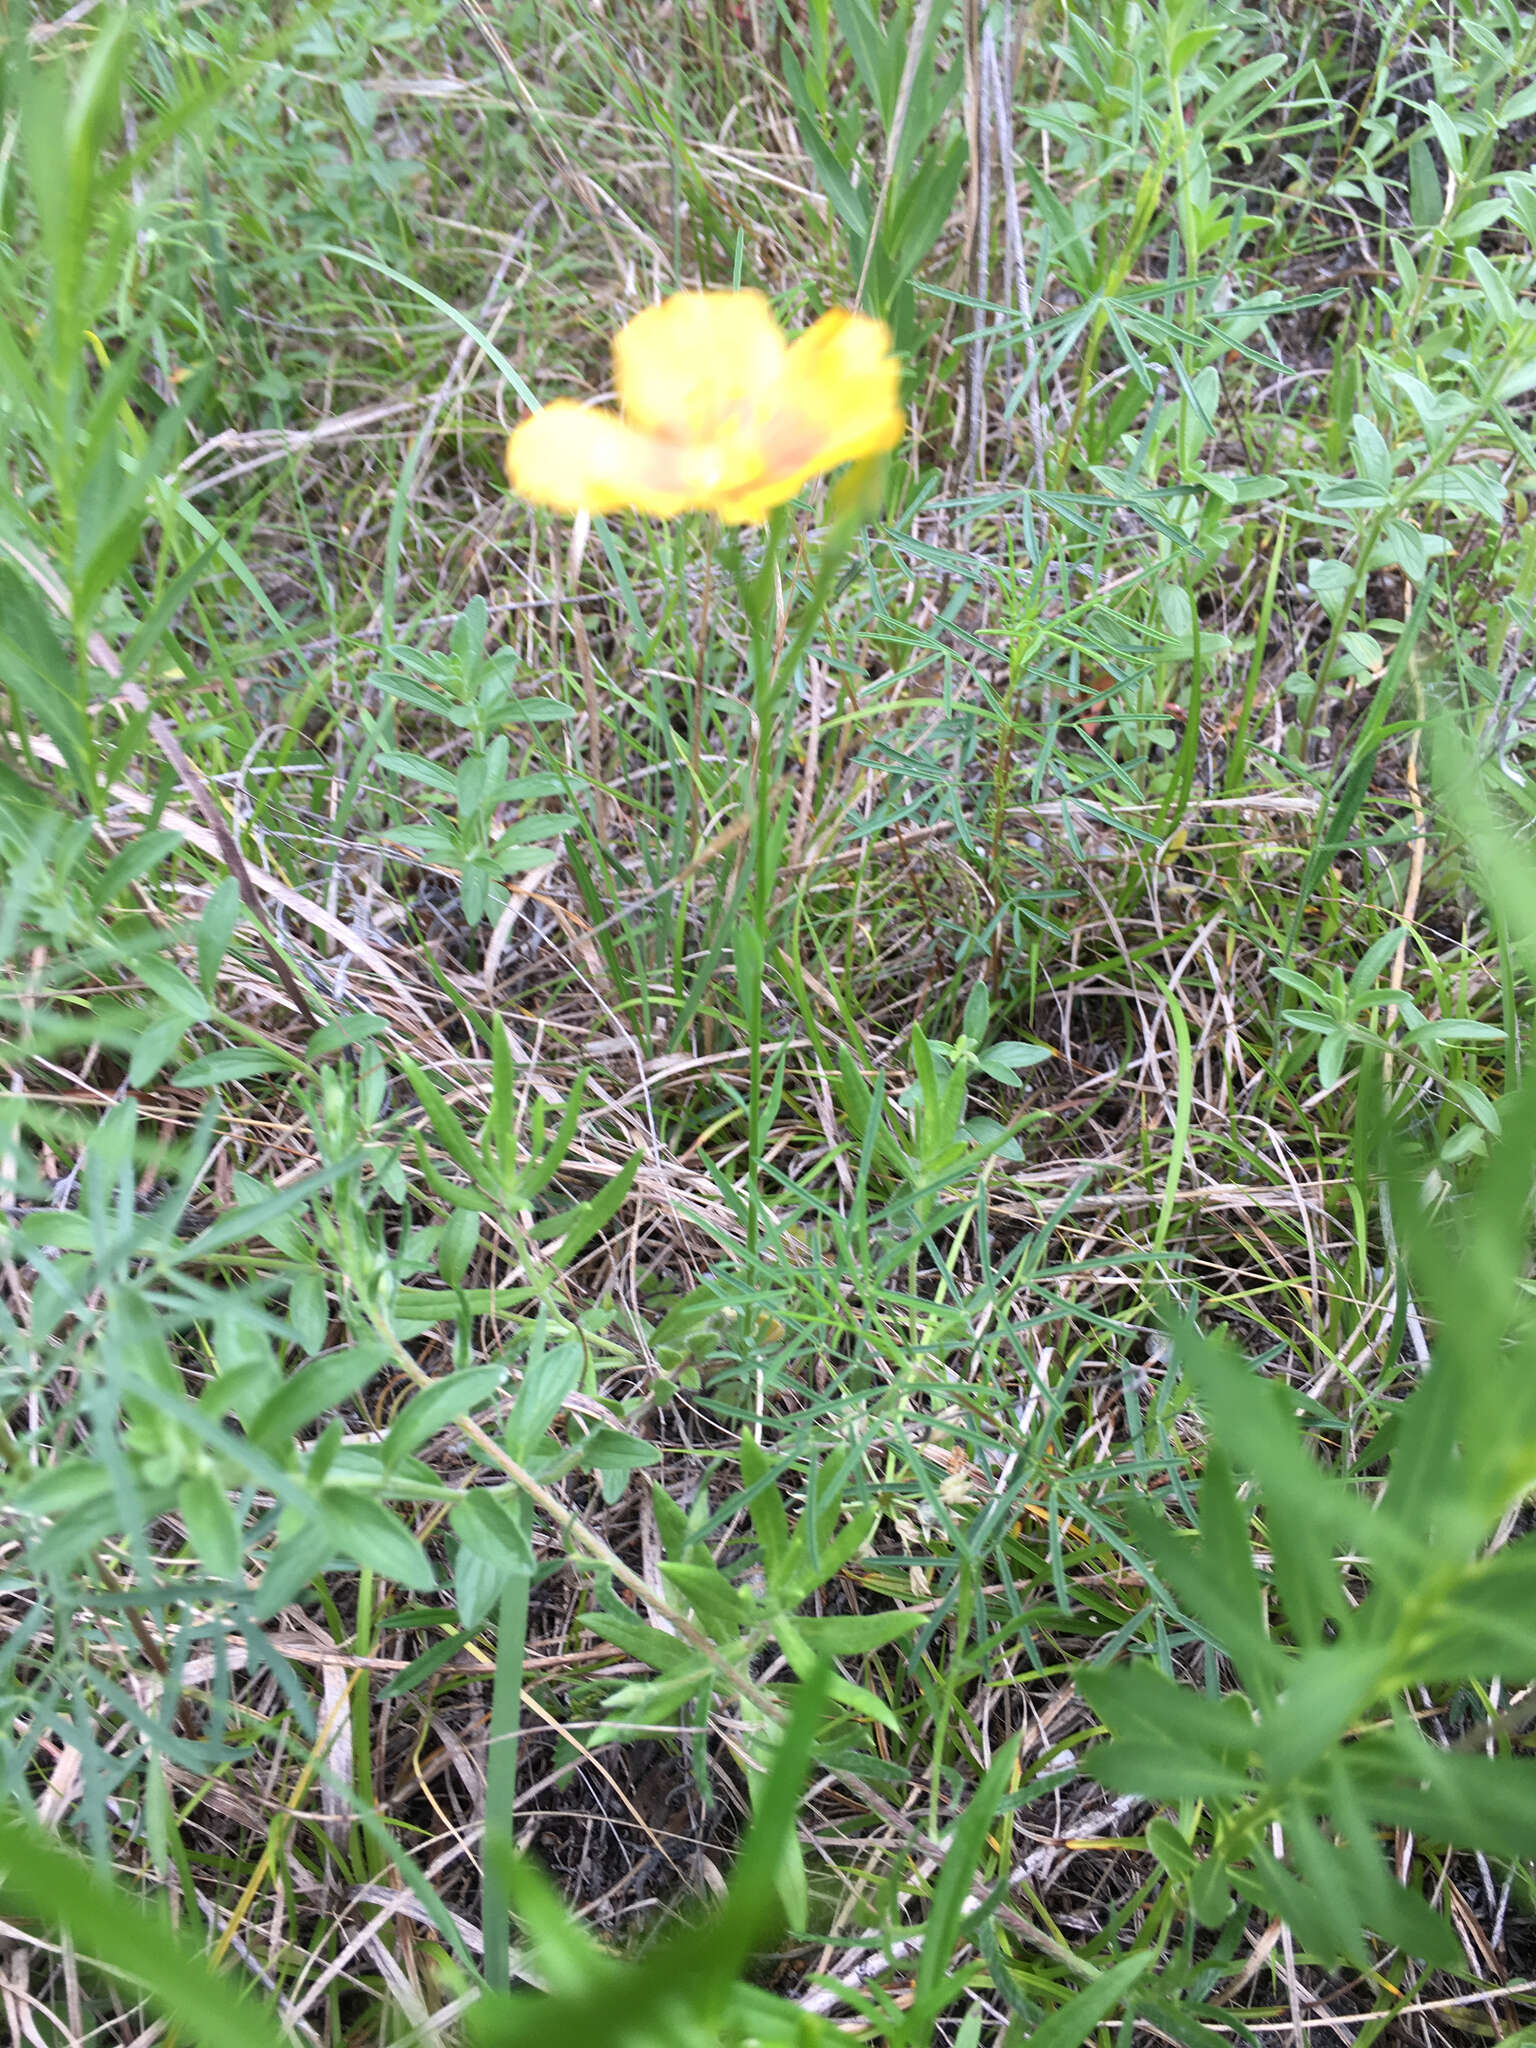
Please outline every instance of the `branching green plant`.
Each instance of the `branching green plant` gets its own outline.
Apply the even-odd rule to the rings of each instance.
[[[797,51],[785,29],[778,52],[800,139],[845,239],[848,274],[858,280],[863,303],[891,325],[898,350],[915,359],[922,337],[913,278],[944,230],[966,170],[968,152],[953,115],[964,68],[951,49],[942,64],[938,53],[951,44],[949,0],[901,0],[884,21],[870,0],[811,0],[803,45]],[[835,83],[838,55],[851,64],[858,91],[842,92]],[[865,132],[874,117],[874,148]],[[843,47],[835,53],[833,22]]]
[[[1500,1120],[1494,1105],[1476,1081],[1447,1071],[1445,1048],[1503,1045],[1506,1035],[1500,1026],[1470,1017],[1427,1017],[1404,989],[1377,983],[1383,968],[1401,953],[1404,942],[1401,932],[1386,932],[1369,947],[1346,981],[1342,969],[1335,963],[1326,987],[1303,973],[1276,965],[1273,975],[1302,999],[1307,1007],[1282,1009],[1281,1019],[1304,1037],[1295,1058],[1309,1057],[1315,1040],[1318,1080],[1327,1091],[1337,1087],[1352,1056],[1385,1055],[1404,1064],[1406,1085],[1414,1087],[1427,1080],[1444,1091],[1466,1114],[1466,1120],[1449,1139],[1440,1157],[1451,1161],[1483,1146],[1487,1136],[1499,1132]],[[1394,1033],[1379,1020],[1383,1012],[1398,1019],[1402,1028]]]
[[[1169,1879],[1161,1903],[1165,1939],[1189,1944],[1194,1926],[1227,1930],[1252,1907],[1279,1918],[1319,1960],[1378,1968],[1381,1945],[1452,1968],[1460,1950],[1451,1923],[1423,1896],[1453,1851],[1519,1859],[1536,1829],[1536,1779],[1497,1697],[1536,1666],[1536,1640],[1525,1621],[1536,1554],[1517,1516],[1536,1479],[1529,1270],[1536,1141],[1536,1087],[1528,1077],[1486,1114],[1493,1134],[1474,1183],[1452,1195],[1439,1157],[1432,1164],[1406,1151],[1383,1098],[1380,1042],[1365,1069],[1389,1149],[1380,1197],[1388,1242],[1397,1247],[1395,1343],[1421,1310],[1433,1331],[1428,1368],[1350,1461],[1338,1458],[1336,1416],[1254,1371],[1231,1344],[1179,1319],[1172,1352],[1209,1434],[1193,1527],[1179,1527],[1146,1502],[1125,1509],[1136,1565],[1192,1625],[1194,1643],[1232,1667],[1236,1687],[1200,1690],[1145,1657],[1086,1669],[1078,1686],[1110,1732],[1089,1766],[1101,1780],[1175,1809],[1150,1823],[1145,1840]],[[1449,728],[1441,732],[1451,813],[1472,835],[1496,895],[1528,868],[1493,850],[1487,802],[1467,780],[1469,756]],[[1324,1046],[1346,1031],[1387,951],[1380,940],[1357,970],[1354,995],[1340,986]],[[1389,1828],[1411,1835],[1426,1858],[1416,1881],[1387,1858],[1380,1837]]]
[[[1423,1686],[1476,1688],[1495,1675],[1521,1682],[1536,1656],[1523,1616],[1534,1561],[1527,1541],[1507,1538],[1502,1526],[1536,1476],[1536,1421],[1528,1397],[1530,1334],[1523,1295],[1525,1195],[1536,1150],[1536,1102],[1529,1092],[1503,1109],[1505,1129],[1477,1189],[1452,1224],[1419,1216],[1416,1184],[1401,1176],[1393,1209],[1410,1250],[1402,1280],[1436,1316],[1434,1363],[1361,1463],[1386,1466],[1384,1482],[1320,1468],[1306,1438],[1328,1427],[1325,1413],[1307,1412],[1305,1433],[1286,1389],[1258,1378],[1231,1348],[1179,1325],[1174,1353],[1210,1430],[1195,1530],[1174,1530],[1149,1506],[1127,1512],[1139,1559],[1237,1675],[1239,1689],[1214,1698],[1139,1662],[1087,1670],[1079,1685],[1112,1734],[1091,1765],[1102,1781],[1175,1807],[1179,1823],[1155,1822],[1146,1837],[1196,1924],[1220,1928],[1239,1900],[1284,1920],[1319,1959],[1375,1967],[1370,1938],[1449,1966],[1459,1953],[1452,1929],[1387,1862],[1377,1831],[1405,1828],[1422,1844],[1518,1858],[1536,1826],[1536,1784],[1495,1713],[1455,1733],[1424,1727],[1414,1705]]]
[[[543,768],[510,774],[511,728],[569,720],[570,708],[554,699],[519,697],[513,686],[521,665],[511,650],[486,651],[487,613],[484,599],[476,598],[456,623],[445,655],[394,647],[391,667],[377,672],[374,680],[395,702],[441,718],[464,737],[466,748],[452,769],[426,753],[412,753],[399,746],[380,748],[376,764],[426,796],[426,823],[392,825],[383,837],[458,876],[460,906],[469,925],[498,917],[507,905],[507,877],[550,865],[559,858],[561,836],[578,822],[572,812],[525,808],[551,799],[571,797],[568,778]],[[453,809],[446,815],[433,811],[429,797],[447,798]]]
[[[797,1796],[816,1741],[825,1683],[816,1670],[796,1692],[794,1709],[757,1788],[755,1817],[724,1900],[715,1914],[672,1933],[647,1957],[622,1967],[607,1959],[531,1861],[498,1844],[504,1880],[527,1938],[519,1970],[539,1988],[479,1998],[474,2007],[470,2037],[485,2048],[543,2048],[575,2038],[606,2041],[613,2048],[656,2048],[657,2043],[807,2048],[837,2038],[836,2030],[745,1980],[745,1969],[773,1917],[773,1881],[779,1858],[793,1838]],[[159,2010],[198,2043],[233,2042],[236,2048],[276,2048],[289,2037],[276,2010],[239,1991],[172,1927],[162,1910],[145,1906],[122,1884],[88,1868],[33,1826],[0,1814],[0,1897],[97,1953],[121,1981],[148,1988]]]

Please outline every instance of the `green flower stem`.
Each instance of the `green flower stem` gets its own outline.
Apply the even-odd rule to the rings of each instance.
[[[773,896],[785,836],[779,794],[792,736],[794,682],[823,616],[857,523],[853,517],[838,520],[823,539],[811,587],[793,631],[787,638],[779,612],[779,568],[788,536],[788,518],[782,507],[770,513],[761,560],[749,573],[737,536],[729,533],[724,553],[735,582],[748,633],[754,730],[750,792],[752,809],[750,921],[738,935],[735,951],[738,987],[748,1039],[746,1240],[749,1258],[756,1256],[761,1226],[761,1169],[770,1120],[766,1113],[763,1037],[763,976],[770,953]]]

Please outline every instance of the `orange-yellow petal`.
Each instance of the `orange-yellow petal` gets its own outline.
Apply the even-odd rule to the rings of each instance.
[[[615,336],[612,346],[617,389],[626,420],[634,426],[684,442],[703,443],[739,427],[754,414],[782,371],[787,353],[785,340],[762,293],[750,291],[681,293],[639,313]]]
[[[714,501],[714,508],[728,524],[755,521],[794,495],[808,478],[848,462],[886,452],[900,441],[904,428],[899,403],[900,365],[890,351],[890,335],[882,321],[836,309],[826,314],[791,345],[758,427],[759,461],[754,471],[733,476]]]
[[[890,331],[882,321],[836,308],[823,316],[788,349],[779,387],[780,405],[789,412],[816,419],[828,437],[822,464],[828,467],[893,448],[901,439],[905,426],[899,406],[900,365],[891,351]]]
[[[511,487],[527,500],[565,512],[584,511],[597,516],[630,508],[666,519],[702,503],[716,482],[718,463],[709,450],[690,449],[642,431],[608,411],[589,409],[562,399],[524,420],[509,437],[504,462]]]

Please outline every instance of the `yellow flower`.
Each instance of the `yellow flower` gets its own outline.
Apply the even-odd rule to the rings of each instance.
[[[758,522],[818,473],[892,449],[904,430],[898,402],[899,367],[883,322],[842,310],[830,311],[792,343],[787,343],[762,294],[747,291],[683,293],[638,314],[613,339],[614,370],[622,415],[558,400],[520,424],[508,440],[505,469],[513,489],[531,501],[561,510],[603,514],[630,509],[666,518],[691,509],[709,510],[729,524]]]

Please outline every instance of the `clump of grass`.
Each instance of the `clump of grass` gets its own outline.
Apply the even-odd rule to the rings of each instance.
[[[1006,2041],[1521,2030],[1531,1983],[1528,1553],[1529,749],[1536,188],[1526,164],[1536,27],[1513,6],[1350,15],[1068,5],[1049,18],[917,0],[617,13],[350,0],[296,17],[146,5],[0,18],[0,980],[10,1075],[0,1135],[0,1411],[7,2013],[27,2040],[140,2039],[152,2009],[190,2040],[478,2039]],[[896,333],[909,429],[879,514],[827,574],[818,498],[736,555],[704,519],[566,526],[506,500],[503,437],[530,397],[600,393],[610,331],[650,299],[696,285],[761,287],[791,323],[856,298]]]

